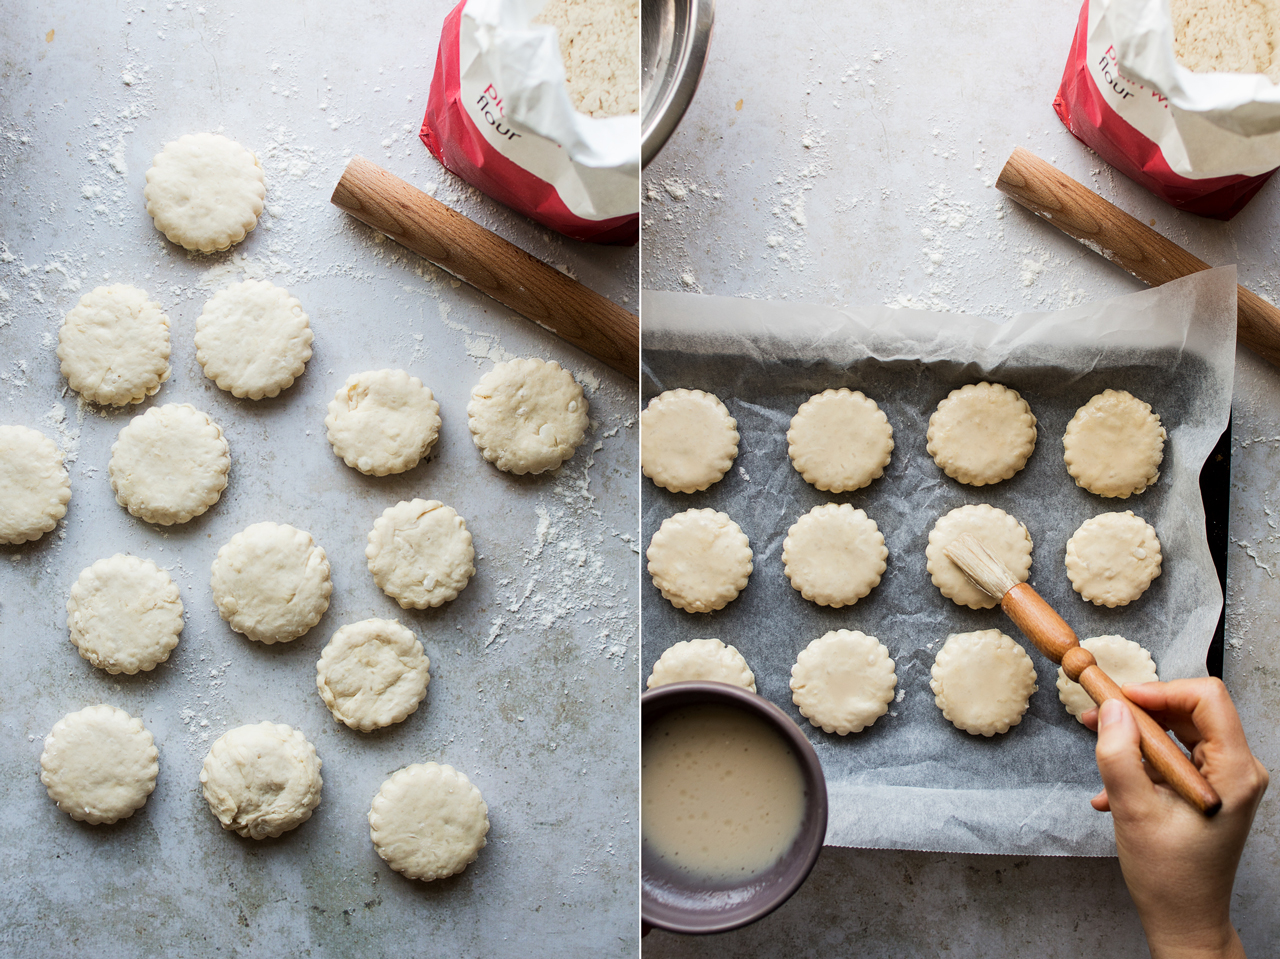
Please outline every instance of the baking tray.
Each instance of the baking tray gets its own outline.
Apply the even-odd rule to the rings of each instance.
[[[1191,335],[1210,349],[1211,365],[1178,349],[1119,346],[1119,336],[1090,364],[1065,376],[1049,339],[1015,349],[1043,321],[1028,314],[1014,332],[998,334],[1009,354],[994,348],[980,360],[921,361],[933,315],[899,321],[889,309],[844,315],[821,307],[656,294],[645,304],[657,332],[645,342],[643,396],[678,387],[707,389],[725,400],[741,434],[739,457],[725,479],[701,494],[674,494],[646,482],[642,490],[642,533],[646,542],[665,518],[683,509],[711,507],[728,511],[752,540],[755,568],[746,590],[723,611],[699,615],[675,610],[647,581],[642,592],[644,674],[667,645],[710,635],[739,647],[756,673],[758,690],[801,722],[828,769],[828,785],[840,795],[829,843],[954,851],[1106,855],[1111,841],[1099,822],[1067,810],[1097,787],[1091,739],[1063,709],[1055,692],[1057,666],[1034,654],[1039,688],[1020,727],[992,740],[955,734],[937,712],[928,682],[933,657],[947,633],[995,627],[1015,635],[998,611],[968,611],[939,596],[924,569],[924,546],[934,519],[962,503],[990,502],[1028,524],[1035,546],[1031,581],[1083,637],[1117,632],[1150,648],[1165,677],[1202,673],[1215,628],[1221,632],[1221,570],[1207,573],[1212,553],[1181,521],[1197,511],[1187,498],[1208,503],[1208,526],[1225,521],[1223,490],[1229,478],[1225,452],[1230,339],[1218,339],[1218,304],[1200,303],[1216,324]],[[1090,396],[1110,386],[1153,398],[1172,435],[1160,483],[1128,501],[1103,501],[1064,481],[1059,440],[1069,418]],[[1039,445],[1024,471],[995,487],[971,488],[945,479],[922,449],[929,412],[954,387],[986,377],[1020,390],[1039,419]],[[879,401],[895,429],[895,454],[883,477],[864,490],[832,495],[806,485],[786,459],[785,428],[800,403],[823,388],[859,388]],[[882,639],[897,664],[898,690],[888,715],[858,735],[837,738],[811,726],[792,705],[787,681],[795,653],[826,630],[858,628]],[[890,565],[878,587],[852,607],[829,609],[804,601],[782,575],[781,548],[788,526],[811,507],[831,500],[865,508],[886,536]],[[1139,602],[1115,611],[1094,607],[1073,592],[1061,567],[1069,535],[1090,515],[1131,508],[1156,524],[1166,548],[1165,570]],[[965,833],[903,819],[896,809],[911,797],[941,815],[966,792],[975,808],[990,807]],[[1099,318],[1120,317],[1129,308],[1162,313],[1149,293],[1088,308]],[[982,320],[956,318],[937,328],[963,357],[964,328],[986,337]],[[840,805],[866,803],[865,809],[840,825]],[[1044,328],[1064,331],[1079,318],[1065,313]],[[1211,406],[1194,407],[1190,395],[1201,388]],[[1090,325],[1077,334],[1083,344],[1097,343]],[[991,807],[993,793],[1004,791],[1009,806]],[[893,328],[901,322],[911,331],[899,345]],[[1226,273],[1206,282],[1228,293]],[[1203,487],[1195,486],[1207,456]]]

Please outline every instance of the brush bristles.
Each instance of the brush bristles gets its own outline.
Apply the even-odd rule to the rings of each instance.
[[[944,552],[973,583],[999,601],[1019,583],[1004,564],[988,550],[971,534],[965,532],[944,548]]]

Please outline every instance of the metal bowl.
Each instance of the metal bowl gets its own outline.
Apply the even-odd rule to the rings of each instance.
[[[806,881],[824,844],[828,815],[828,798],[822,766],[811,743],[787,714],[768,700],[740,687],[710,681],[691,681],[659,686],[645,692],[641,698],[642,730],[675,708],[697,705],[729,706],[764,720],[787,742],[801,767],[806,793],[805,812],[797,835],[791,846],[773,866],[733,887],[697,886],[692,878],[678,877],[652,859],[642,843],[641,860],[641,916],[643,924],[685,934],[721,933],[757,921],[782,905]]]
[[[714,17],[714,0],[646,0],[641,6],[642,165],[646,166],[662,148],[682,118],[692,99],[705,65]]]

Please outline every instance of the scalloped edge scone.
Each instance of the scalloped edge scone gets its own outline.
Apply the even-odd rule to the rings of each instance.
[[[1149,404],[1122,390],[1107,389],[1093,397],[1077,411],[1067,426],[1063,438],[1065,464],[1068,472],[1080,487],[1103,497],[1126,499],[1131,495],[1139,494],[1158,481],[1167,433]]]
[[[692,612],[708,612],[721,609],[738,596],[746,586],[752,571],[752,554],[748,537],[727,514],[709,508],[688,510],[668,518],[654,534],[646,553],[649,574],[662,595],[676,607]]]
[[[886,713],[894,695],[897,683],[894,661],[890,658],[886,647],[876,638],[855,630],[832,630],[814,640],[798,654],[796,662],[792,667],[790,684],[793,702],[810,723],[828,733],[843,735],[860,732]]]
[[[81,297],[77,305],[67,312],[59,332],[58,356],[62,373],[71,388],[87,400],[101,405],[124,406],[142,401],[157,392],[170,375],[170,321],[159,304],[151,300],[144,290],[125,284],[98,287]]]
[[[231,460],[228,444],[220,427],[204,412],[186,403],[154,407],[135,417],[120,431],[112,447],[108,470],[117,502],[132,514],[148,522],[163,525],[184,523],[205,512],[218,501],[227,484]]]
[[[210,253],[227,250],[253,230],[264,207],[265,183],[262,169],[254,153],[219,133],[185,134],[164,146],[147,171],[144,192],[147,213],[152,217],[156,228],[172,242],[194,252]]]
[[[45,533],[54,529],[66,512],[71,493],[70,480],[62,452],[54,441],[39,431],[21,425],[0,425],[0,544],[20,544],[40,539]]]
[[[716,396],[701,390],[677,389],[666,391],[652,398],[640,416],[640,455],[642,472],[660,486],[673,492],[690,493],[704,490],[721,480],[736,459],[740,439],[736,422],[723,402]]]
[[[1003,385],[984,381],[963,386],[953,391],[940,402],[930,418],[927,433],[927,451],[945,474],[961,483],[977,487],[994,484],[1010,478],[1024,468],[1035,447],[1037,438],[1036,419],[1027,403],[1018,392]]]
[[[557,363],[536,358],[523,358],[498,363],[472,388],[467,409],[469,429],[475,444],[485,459],[501,470],[519,475],[536,474],[555,469],[572,457],[583,441],[589,424],[587,403],[581,385]]]
[[[791,420],[787,434],[789,456],[793,466],[807,482],[821,490],[839,493],[863,488],[882,475],[889,463],[895,446],[892,426],[878,404],[861,392],[841,388],[827,390],[813,396],[801,405]]]

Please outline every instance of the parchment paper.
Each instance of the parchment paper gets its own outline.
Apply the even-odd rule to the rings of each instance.
[[[1140,293],[1052,313],[1020,315],[1000,326],[979,317],[873,307],[843,311],[820,306],[654,292],[644,294],[643,399],[672,388],[701,388],[721,396],[739,423],[739,458],[724,480],[702,493],[676,494],[642,481],[644,543],[667,517],[686,508],[714,507],[728,513],[751,539],[755,568],[746,590],[722,612],[698,615],[675,609],[644,576],[642,603],[644,677],[663,650],[681,640],[714,636],[739,648],[755,672],[758,690],[800,722],[825,765],[831,808],[826,844],[955,852],[1114,856],[1111,817],[1094,811],[1087,801],[1101,786],[1093,756],[1094,735],[1068,714],[1056,695],[1057,670],[997,609],[973,611],[942,598],[925,569],[924,547],[935,519],[959,505],[986,502],[1008,511],[1027,525],[1034,542],[1031,583],[1084,638],[1113,632],[1149,648],[1164,679],[1205,675],[1204,659],[1223,601],[1206,540],[1198,472],[1228,422],[1234,365],[1236,268],[1224,267]],[[973,488],[947,478],[924,450],[928,417],[952,388],[986,378],[1020,391],[1038,418],[1038,445],[1025,470],[996,486]],[[928,684],[933,658],[949,633],[997,627],[1025,645],[1037,667],[1039,689],[1020,725],[991,739],[967,735],[942,718]],[[1061,437],[1073,412],[1104,388],[1126,389],[1151,403],[1169,433],[1159,482],[1128,500],[1098,498],[1073,484],[1063,465]],[[809,395],[830,387],[859,389],[879,402],[895,431],[895,451],[885,475],[861,491],[834,495],[811,488],[790,465],[785,435],[791,416]],[[889,712],[864,732],[840,738],[808,724],[791,703],[788,675],[799,651],[825,631],[857,628],[882,640],[896,663],[898,695]],[[814,506],[827,501],[850,502],[876,519],[889,548],[888,568],[879,586],[852,607],[830,609],[805,601],[785,578],[779,553],[790,524]],[[1093,606],[1073,592],[1064,568],[1065,543],[1082,522],[1098,513],[1128,508],[1153,524],[1163,545],[1163,573],[1137,602],[1114,609]]]

